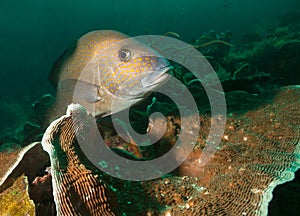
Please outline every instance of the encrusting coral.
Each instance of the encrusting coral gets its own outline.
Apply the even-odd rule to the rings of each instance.
[[[235,115],[228,118],[225,132],[221,143],[211,160],[204,166],[199,166],[199,161],[209,127],[210,117],[202,118],[202,129],[197,143],[193,151],[184,163],[177,169],[177,176],[170,176],[166,178],[142,183],[148,190],[149,195],[157,198],[160,204],[165,205],[165,210],[159,213],[159,215],[248,215],[267,215],[269,202],[272,198],[272,194],[275,187],[294,178],[294,173],[300,166],[300,124],[300,87],[286,87],[275,93],[275,98],[269,98],[269,102],[254,110],[240,115]]]
[[[28,181],[26,176],[24,175],[20,175],[16,180],[12,186],[4,191],[0,194],[0,204],[1,202],[0,215],[3,216],[9,216],[16,215],[14,216],[23,215],[34,215],[35,211],[35,206],[33,202],[30,198],[28,192]]]

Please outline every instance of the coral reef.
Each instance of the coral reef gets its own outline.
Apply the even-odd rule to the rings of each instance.
[[[294,173],[299,167],[299,140],[300,136],[299,131],[300,91],[299,87],[286,87],[278,91],[270,92],[268,102],[255,109],[243,114],[236,114],[228,119],[224,136],[221,144],[210,162],[204,166],[199,166],[198,159],[202,152],[209,127],[210,116],[201,116],[202,130],[192,153],[180,167],[170,175],[159,179],[145,182],[131,182],[113,178],[103,173],[99,175],[103,178],[99,181],[100,187],[114,188],[113,192],[117,195],[119,208],[118,213],[122,212],[125,215],[131,215],[132,209],[136,210],[134,215],[230,215],[246,214],[253,215],[267,215],[268,205],[272,197],[272,193],[277,184],[281,184],[294,178]],[[75,125],[69,116],[64,116],[52,123],[45,135],[44,148],[49,150],[54,143],[60,143],[55,148],[64,148],[67,154],[67,161],[61,161],[66,159],[49,151],[52,155],[52,175],[57,175],[54,179],[61,187],[54,186],[55,194],[60,194],[56,199],[58,207],[63,212],[66,207],[73,209],[73,214],[83,211],[92,211],[81,207],[85,199],[68,199],[73,184],[79,183],[75,188],[89,188],[88,179],[96,178],[91,173],[98,173],[92,165],[82,159],[82,153],[76,149],[76,139],[72,128],[76,127],[75,131],[80,134],[80,130],[84,130],[86,116],[79,114],[75,110],[70,113],[76,116]],[[166,144],[164,140],[169,140],[168,145],[172,146],[171,137],[175,137],[177,132],[176,127],[181,124],[174,116],[168,120],[169,129],[162,140],[158,143],[159,147]],[[165,151],[165,148],[158,148],[155,156],[158,156]],[[111,196],[113,193],[106,190],[99,194]],[[120,140],[118,134],[110,138]],[[97,204],[97,197],[92,200]],[[76,167],[82,171],[74,171]],[[64,181],[59,180],[61,174]],[[86,181],[76,181],[77,178]],[[68,170],[74,172],[68,174]],[[60,161],[59,166],[56,160]],[[75,181],[68,181],[73,178]],[[84,165],[79,161],[84,161]]]
[[[78,125],[73,125],[68,114],[53,123],[44,136],[43,145],[50,155],[52,162],[52,170],[45,171],[49,165],[49,156],[41,149],[41,144],[31,142],[42,139],[44,127],[43,122],[54,100],[51,95],[46,95],[32,105],[31,113],[24,111],[23,105],[11,99],[1,97],[0,110],[5,113],[2,123],[0,141],[0,187],[1,215],[52,215],[57,213],[74,214],[142,215],[273,215],[297,215],[299,211],[299,171],[294,182],[286,183],[292,180],[300,162],[299,153],[300,91],[299,86],[280,87],[292,84],[299,84],[300,59],[299,22],[290,23],[290,16],[284,16],[280,25],[271,29],[264,34],[253,33],[242,37],[239,44],[232,44],[230,32],[219,34],[213,31],[204,34],[191,44],[204,54],[215,70],[220,79],[226,95],[228,114],[226,130],[218,150],[209,163],[200,167],[198,161],[204,147],[211,120],[209,102],[202,86],[192,73],[180,65],[173,63],[175,77],[182,81],[193,95],[199,108],[201,131],[193,151],[182,165],[172,172],[158,179],[144,182],[133,182],[116,179],[96,169],[81,153],[75,137],[84,127],[81,121],[83,116],[77,115]],[[171,149],[181,131],[178,110],[170,99],[158,93],[153,93],[144,102],[130,109],[130,117],[133,128],[142,133],[148,132],[155,139],[164,127],[162,119],[147,119],[152,112],[161,112],[167,116],[167,130],[163,137],[155,144],[149,147],[137,148],[134,140],[130,137],[131,143],[126,142],[116,132],[112,126],[110,117],[99,119],[98,126],[106,144],[116,153],[131,160],[145,160],[159,157]],[[120,120],[117,124],[126,132],[126,126]],[[299,13],[295,13],[292,20],[299,19]],[[180,37],[175,33],[169,32],[165,34]],[[87,194],[94,198],[88,200],[84,198]],[[88,189],[92,187],[96,188],[93,193]],[[189,116],[189,118],[198,118],[199,116]],[[54,152],[52,146],[59,152]]]
[[[267,215],[268,209],[268,204],[272,197],[273,190],[276,186],[294,178],[294,173],[299,167],[300,160],[299,155],[299,133],[300,89],[296,87],[287,87],[278,92],[270,93],[266,104],[244,114],[236,114],[228,118],[225,132],[222,142],[213,158],[207,165],[199,167],[198,160],[204,146],[209,127],[210,117],[201,117],[202,130],[194,150],[187,160],[171,175],[156,180],[141,183],[144,193],[156,200],[160,204],[155,208],[147,211],[148,215],[216,215]],[[120,206],[130,215],[129,205],[121,200]],[[178,123],[175,119],[173,124],[169,124],[171,128]],[[147,206],[141,201],[135,205]],[[118,189],[116,194],[123,194]],[[169,138],[173,136],[170,134],[165,135]],[[131,199],[128,193],[126,199]],[[169,130],[176,133],[174,129]]]
[[[263,34],[254,33],[242,36],[241,40],[233,46],[225,43],[231,43],[231,38],[230,33],[222,33],[218,34],[213,31],[204,34],[198,39],[191,44],[198,49],[207,59],[211,63],[221,80],[225,91],[237,90],[257,93],[273,85],[285,85],[300,84],[298,73],[300,69],[299,48],[299,33],[300,27],[299,22],[287,23],[286,18],[299,17],[299,13],[284,16],[284,17],[281,25],[273,27]],[[226,80],[222,79],[226,73]],[[222,41],[219,43],[214,43],[214,41]],[[184,70],[184,74],[189,72]],[[296,18],[293,20],[299,20]]]

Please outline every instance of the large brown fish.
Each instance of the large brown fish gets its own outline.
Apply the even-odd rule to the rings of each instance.
[[[49,76],[50,81],[56,86],[57,90],[56,102],[50,113],[49,122],[66,112],[67,105],[73,102],[79,103],[87,108],[89,112],[96,116],[108,115],[114,112],[118,112],[143,99],[149,91],[165,81],[168,76],[167,72],[170,68],[169,62],[161,56],[155,50],[131,37],[116,31],[105,30],[89,32],[83,36],[64,52],[64,53],[55,63]],[[114,108],[112,109],[111,104],[114,100]]]
[[[44,150],[48,152],[50,157],[52,181],[57,214],[62,215],[115,215],[119,213],[114,210],[113,196],[103,182],[95,177],[90,170],[86,169],[77,146],[70,141],[79,130],[70,128],[82,128],[78,122],[75,124],[73,119],[63,117],[53,120],[64,113],[70,103],[79,103],[87,109],[93,116],[104,116],[124,109],[146,97],[147,93],[165,81],[168,76],[167,72],[170,68],[169,62],[151,48],[136,40],[116,31],[93,31],[83,36],[69,48],[65,52],[55,63],[49,76],[50,80],[57,88],[56,102],[50,112],[48,122],[53,121],[45,132],[42,143]]]

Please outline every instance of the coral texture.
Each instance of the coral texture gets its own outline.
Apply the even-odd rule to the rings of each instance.
[[[17,216],[19,215],[21,216],[26,215],[30,216],[34,215],[35,210],[35,206],[33,202],[30,198],[28,192],[28,184],[27,177],[23,175],[18,177],[12,186],[4,191],[0,195],[0,204],[1,202],[0,215],[3,216],[9,216],[13,215]]]
[[[225,132],[221,143],[211,161],[204,166],[199,166],[198,161],[205,143],[205,135],[209,127],[210,118],[202,119],[203,128],[194,150],[187,160],[181,165],[177,171],[179,175],[142,183],[148,190],[148,194],[158,199],[159,203],[165,206],[165,210],[160,213],[160,215],[249,215],[267,215],[269,202],[272,198],[272,194],[275,187],[294,178],[294,172],[299,169],[300,159],[300,132],[299,128],[300,116],[300,87],[286,87],[275,93],[274,98],[270,99],[267,103],[256,109],[240,115],[236,115],[228,118]]]
[[[42,142],[43,147],[49,154],[51,162],[51,168],[53,192],[54,198],[56,205],[56,210],[58,215],[115,215],[113,211],[114,205],[113,195],[105,183],[97,178],[97,176],[93,175],[92,171],[86,168],[84,162],[83,164],[78,143],[76,146],[76,135],[78,135],[85,130],[87,114],[86,110],[76,106],[70,105],[68,109],[68,114],[52,122],[45,132]]]

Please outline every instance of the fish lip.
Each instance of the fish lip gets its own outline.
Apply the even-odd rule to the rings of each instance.
[[[174,68],[173,67],[169,65],[167,66],[161,67],[159,70],[159,72],[158,76],[154,79],[150,85],[145,85],[144,88],[155,87],[158,85],[159,85],[166,82],[169,79],[167,79],[169,75],[169,74],[166,73]]]
[[[170,75],[166,73],[174,68],[173,67],[169,65],[165,65],[167,66],[160,67],[159,69],[152,72],[153,77],[150,78],[148,77],[145,78],[140,80],[142,87],[133,92],[127,92],[126,95],[121,96],[121,98],[128,100],[129,99],[140,99],[144,98],[147,93],[152,91],[160,85],[161,85],[169,80],[170,76]],[[157,74],[156,76],[154,75]]]

